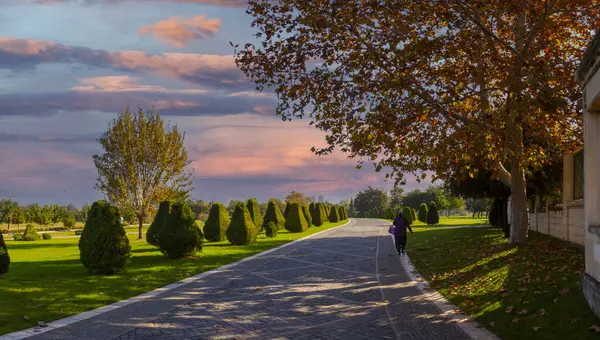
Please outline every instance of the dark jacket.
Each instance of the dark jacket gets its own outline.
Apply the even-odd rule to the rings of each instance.
[[[394,227],[394,236],[406,236],[407,232],[407,228],[411,233],[413,232],[408,222],[404,217],[402,211],[400,211],[396,217],[393,222]]]

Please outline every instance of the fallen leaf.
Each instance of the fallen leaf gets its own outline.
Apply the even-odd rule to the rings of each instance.
[[[528,311],[524,309],[521,309],[523,310],[517,312],[518,315],[524,315],[528,314]]]
[[[512,321],[512,323],[517,323],[522,319],[518,318],[514,318]]]
[[[556,298],[552,301],[556,303],[558,300],[557,298]]]
[[[489,322],[488,325],[492,327],[496,326],[495,325],[495,322]]]
[[[525,292],[529,289],[525,288],[519,288],[518,290],[521,292]]]
[[[600,332],[600,326],[596,325],[594,325],[588,328],[591,330],[593,330],[597,332]]]
[[[578,321],[578,319],[576,318],[570,319],[570,322],[573,323],[577,323]]]
[[[565,288],[560,291],[559,292],[560,295],[564,295],[570,292],[570,289],[569,288]]]
[[[29,320],[29,317],[27,316],[23,316],[24,321],[25,320]]]
[[[539,315],[545,315],[546,313],[546,312],[544,308],[542,308],[538,310]]]
[[[506,313],[511,313],[513,311],[514,307],[512,306],[509,307],[505,309]]]
[[[538,331],[542,328],[540,327],[533,327],[533,330],[537,332]]]

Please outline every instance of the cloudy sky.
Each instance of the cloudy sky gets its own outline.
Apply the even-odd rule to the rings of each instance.
[[[249,16],[245,12],[244,0],[0,0],[0,197],[15,199],[23,203],[35,202],[79,205],[104,196],[93,188],[96,176],[92,155],[101,151],[96,139],[106,129],[109,122],[127,105],[147,109],[154,105],[166,119],[186,132],[186,144],[196,177],[194,198],[227,202],[232,199],[281,197],[292,190],[323,196],[332,201],[348,198],[367,186],[390,187],[390,183],[368,165],[361,172],[355,169],[356,162],[339,153],[323,157],[312,155],[310,147],[324,145],[324,133],[308,126],[307,120],[284,122],[273,113],[274,98],[256,92],[235,65],[229,40],[235,43],[252,41]],[[410,182],[407,189],[418,186]]]

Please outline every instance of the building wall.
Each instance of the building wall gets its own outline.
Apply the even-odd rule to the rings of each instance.
[[[584,245],[585,237],[585,223],[584,208],[582,203],[572,203],[566,206],[566,211],[562,208],[550,208],[543,212],[531,213],[530,220],[530,228],[532,230],[581,245]]]

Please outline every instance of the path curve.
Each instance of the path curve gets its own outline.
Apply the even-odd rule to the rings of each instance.
[[[356,219],[346,226],[324,232],[314,237],[297,241],[285,247],[229,267],[224,270],[144,300],[123,306],[105,313],[30,337],[30,339],[270,339],[360,340],[364,339],[451,340],[471,339],[460,328],[441,315],[440,310],[420,293],[400,265],[391,239],[387,234],[388,224],[373,219]]]

